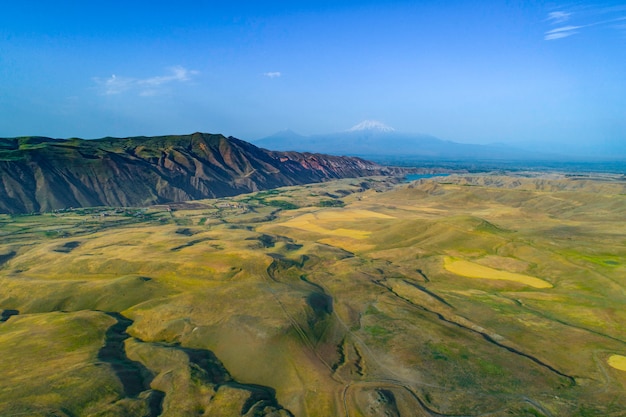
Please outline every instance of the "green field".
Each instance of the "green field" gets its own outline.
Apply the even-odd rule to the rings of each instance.
[[[67,210],[36,215],[0,215],[0,416],[491,416],[626,416],[626,182],[618,178],[580,179],[485,175],[436,178],[402,185],[381,176],[286,188],[229,198],[141,208],[102,208]]]

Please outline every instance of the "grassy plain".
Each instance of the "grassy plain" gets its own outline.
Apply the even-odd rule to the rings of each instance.
[[[0,416],[192,416],[240,415],[253,416],[622,416],[626,415],[626,289],[626,183],[618,178],[582,179],[484,175],[448,177],[398,185],[386,178],[347,180],[280,189],[235,197],[140,209],[93,208],[25,216],[0,216]]]

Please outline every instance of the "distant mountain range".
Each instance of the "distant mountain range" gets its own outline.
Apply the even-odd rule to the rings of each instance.
[[[235,138],[202,133],[189,135],[149,137],[107,138],[95,140],[71,139],[67,140],[42,137],[0,138],[0,213],[40,212],[71,207],[116,206],[137,206],[227,196],[283,186],[310,183],[340,178],[390,174],[395,170],[355,157],[341,157],[307,153],[269,151]]]
[[[265,148],[285,151],[289,150],[328,153],[326,154],[359,156],[378,161],[389,161],[398,157],[409,158],[413,160],[425,159],[452,160],[533,160],[550,158],[550,154],[544,154],[517,149],[511,146],[495,144],[489,145],[464,144],[444,140],[428,135],[402,133],[378,121],[366,120],[345,131],[333,133],[304,136],[288,129],[276,133],[270,136],[253,141],[255,145]]]

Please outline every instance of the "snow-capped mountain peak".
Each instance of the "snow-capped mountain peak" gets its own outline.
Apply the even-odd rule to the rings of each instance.
[[[381,122],[374,120],[365,120],[347,130],[351,132],[360,131],[367,131],[388,132],[393,132],[396,130],[389,126],[388,126]]]

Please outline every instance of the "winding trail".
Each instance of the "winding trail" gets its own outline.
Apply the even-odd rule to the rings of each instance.
[[[366,389],[391,388],[406,391],[415,402],[415,412],[422,412],[418,415],[433,417],[465,417],[488,416],[507,409],[492,411],[471,416],[462,414],[448,414],[442,413],[430,407],[411,387],[415,385],[440,389],[445,388],[422,381],[408,381],[380,362],[377,356],[363,340],[353,332],[332,308],[328,312],[345,331],[346,335],[342,340],[338,348],[342,348],[348,338],[357,346],[367,354],[367,359],[372,361],[381,370],[392,378],[379,377],[371,378],[366,375],[362,375],[363,380],[353,380],[345,381],[341,376],[336,374],[338,366],[332,366],[324,360],[316,348],[316,344],[298,322],[287,310],[285,306],[281,301],[276,290],[268,288],[270,293],[291,323],[303,342],[331,372],[332,378],[345,385],[339,395],[345,417],[352,417],[350,398],[354,390],[361,386]],[[567,380],[570,386],[576,386],[575,378],[566,374],[537,358],[513,347],[504,344],[496,340],[486,332],[469,327],[446,317],[440,313],[413,302],[397,293],[389,286],[382,282],[385,280],[371,279],[372,283],[390,292],[404,302],[413,307],[435,316],[439,320],[479,336],[489,343],[532,362]],[[267,270],[266,278],[270,286],[277,283],[288,285],[280,280],[280,271],[294,266],[301,267],[297,262],[285,259],[275,254],[269,254],[273,259]],[[447,307],[454,308],[448,301],[421,285],[406,279],[402,279],[405,283],[430,296]],[[311,286],[314,291],[323,294],[332,301],[332,297],[324,285],[312,281],[305,275],[301,275],[300,280]],[[527,403],[548,417],[552,417],[551,413],[535,400],[524,396],[512,396],[511,398]],[[420,269],[418,272],[424,279],[426,283],[430,281]]]
[[[455,414],[448,414],[440,413],[430,408],[411,388],[404,384],[394,381],[377,380],[373,381],[367,381],[351,382],[345,386],[343,393],[343,400],[346,413],[345,412],[346,417],[350,417],[351,413],[349,411],[348,399],[351,395],[350,391],[355,389],[360,386],[362,387],[374,389],[385,388],[391,389],[398,388],[407,392],[417,403],[421,409],[417,410],[414,410],[415,415],[420,417],[424,415],[431,417],[476,417],[471,415]],[[421,412],[418,415],[417,412]]]

